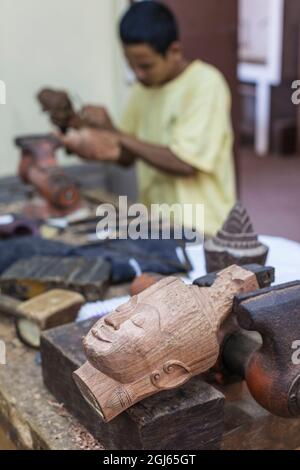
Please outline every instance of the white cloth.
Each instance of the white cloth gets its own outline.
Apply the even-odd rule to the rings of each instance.
[[[296,242],[284,238],[265,236],[261,236],[260,241],[268,246],[270,250],[267,261],[267,265],[275,268],[275,281],[274,285],[277,285],[300,280],[300,244]]]
[[[275,281],[274,285],[277,285],[300,280],[300,244],[290,240],[282,238],[266,236],[261,236],[260,241],[269,247],[269,253],[267,261],[267,265],[275,268]],[[86,304],[79,313],[77,321],[83,321],[98,316],[104,316],[110,313],[121,305],[127,302],[131,298],[128,296],[121,297],[106,301]],[[206,275],[204,251],[203,245],[189,245],[186,250],[193,268],[188,278],[182,278],[186,283],[190,283],[199,278]]]
[[[95,317],[102,317],[107,315],[116,309],[130,300],[130,296],[126,296],[124,297],[120,297],[105,301],[101,301],[93,303],[88,303],[83,306],[80,311],[77,318],[77,322],[88,320]]]
[[[300,244],[296,242],[283,238],[267,236],[261,236],[260,241],[269,247],[269,253],[267,261],[267,265],[275,268],[275,281],[274,285],[277,285],[300,280]],[[203,276],[206,275],[204,251],[203,246],[199,245],[192,245],[186,248],[193,268],[193,270],[190,274],[191,281]]]

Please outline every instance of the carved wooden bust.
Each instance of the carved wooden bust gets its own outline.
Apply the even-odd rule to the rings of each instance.
[[[213,287],[207,288],[186,285],[180,280],[172,277],[164,279],[135,297],[105,318],[98,321],[84,340],[84,347],[88,361],[74,374],[74,378],[83,395],[105,421],[109,421],[134,404],[149,396],[161,391],[178,387],[185,383],[193,377],[210,369],[216,363],[219,353],[218,333],[221,325],[231,312],[234,296],[239,293],[250,292],[259,289],[256,277],[253,273],[237,266],[232,266],[219,274]]]

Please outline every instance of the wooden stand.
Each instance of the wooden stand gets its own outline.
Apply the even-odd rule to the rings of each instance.
[[[214,388],[204,382],[198,377],[193,379],[187,384],[176,390],[163,392],[145,400],[128,410],[108,424],[102,422],[98,415],[84,400],[72,378],[72,373],[82,365],[86,360],[82,347],[82,339],[95,323],[95,319],[84,323],[68,325],[48,331],[43,334],[41,347],[43,367],[43,376],[45,384],[58,401],[63,403],[89,430],[108,450],[137,450],[141,449],[154,450],[208,450],[220,448],[224,428],[224,396]]]

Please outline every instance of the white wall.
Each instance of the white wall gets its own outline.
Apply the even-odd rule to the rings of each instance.
[[[76,103],[101,103],[107,105],[115,118],[119,114],[126,91],[123,66],[117,38],[117,20],[122,10],[127,4],[127,0],[0,0],[0,79],[6,83],[6,105],[0,105],[0,175],[11,174],[16,171],[18,160],[18,153],[13,144],[14,136],[30,133],[48,132],[50,128],[47,118],[42,114],[35,98],[37,91],[45,86],[64,88],[81,98]]]
[[[283,40],[284,24],[285,0],[240,0],[240,61],[238,69],[238,75],[241,82],[256,84],[256,113],[255,150],[260,155],[264,155],[269,152],[271,105],[271,87],[280,85],[282,78]]]
[[[269,43],[270,14],[272,7],[272,0],[240,0],[240,56],[241,60],[245,61],[266,62],[268,57]]]

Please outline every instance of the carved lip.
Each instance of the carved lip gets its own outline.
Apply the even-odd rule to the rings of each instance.
[[[104,342],[107,343],[112,343],[114,339],[114,332],[115,330],[111,327],[105,324],[102,324],[101,326],[96,329],[95,327],[92,331],[93,336],[99,340]]]

